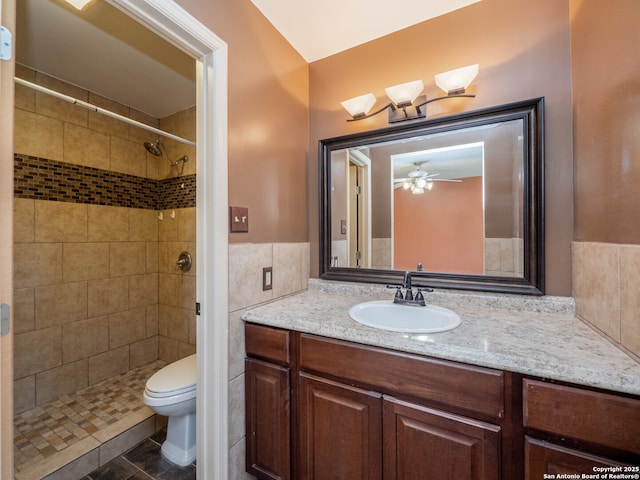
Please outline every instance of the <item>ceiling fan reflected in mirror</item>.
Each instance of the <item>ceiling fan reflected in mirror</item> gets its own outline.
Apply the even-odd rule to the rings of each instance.
[[[442,182],[450,182],[461,183],[463,180],[455,179],[445,179],[433,178],[441,175],[437,173],[430,174],[425,170],[420,167],[427,162],[414,162],[415,168],[408,172],[407,177],[394,179],[394,188],[399,188],[401,187],[406,190],[410,189],[413,194],[421,194],[425,193],[425,190],[430,191],[433,187],[433,182],[439,181]]]

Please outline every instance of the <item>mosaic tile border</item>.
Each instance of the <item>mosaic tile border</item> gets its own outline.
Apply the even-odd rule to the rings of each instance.
[[[19,198],[135,208],[157,210],[172,208],[184,208],[195,207],[196,199],[196,174],[161,180],[154,180],[141,177],[26,155],[14,154],[14,197]]]

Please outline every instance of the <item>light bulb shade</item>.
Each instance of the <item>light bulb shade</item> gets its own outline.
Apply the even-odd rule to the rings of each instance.
[[[422,93],[424,86],[422,80],[418,80],[409,82],[389,87],[385,89],[387,95],[396,106],[402,106],[411,105],[416,98]]]
[[[412,194],[423,194],[425,193],[423,188],[415,187],[417,186],[412,186],[411,189]]]
[[[79,10],[81,10],[92,0],[66,0],[66,2],[70,4]]]
[[[364,95],[352,98],[341,102],[341,104],[354,118],[366,115],[376,102],[376,97],[371,93],[369,93]]]
[[[459,93],[464,93],[465,89],[470,85],[477,75],[479,70],[479,64],[471,65],[435,75],[435,81],[436,85],[448,94]]]
[[[428,183],[427,181],[425,188],[427,188],[427,190],[431,191],[433,187],[433,183],[434,182],[430,181]]]

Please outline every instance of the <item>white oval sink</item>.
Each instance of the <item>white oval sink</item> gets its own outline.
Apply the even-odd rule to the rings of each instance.
[[[448,309],[434,305],[418,306],[396,304],[391,300],[363,302],[349,309],[350,318],[361,324],[376,328],[390,331],[410,333],[429,333],[442,332],[454,329],[460,325],[461,319],[456,313]]]

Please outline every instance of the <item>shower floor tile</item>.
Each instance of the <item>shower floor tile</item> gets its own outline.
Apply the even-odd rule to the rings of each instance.
[[[72,395],[65,396],[53,402],[44,404],[14,416],[14,461],[16,473],[32,470],[34,466],[46,470],[46,465],[70,461],[67,457],[77,451],[82,451],[100,445],[153,414],[144,404],[142,395],[146,381],[152,374],[164,366],[165,362],[158,360],[120,375],[83,389]]]

